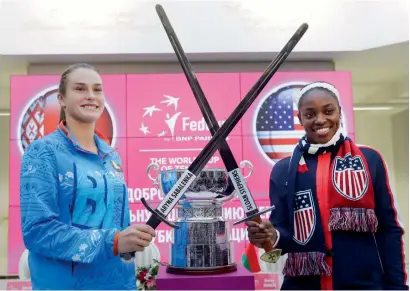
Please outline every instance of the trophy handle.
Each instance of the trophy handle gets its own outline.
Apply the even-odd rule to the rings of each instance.
[[[147,175],[149,179],[153,182],[153,185],[158,186],[159,186],[159,184],[158,177],[159,179],[158,173],[159,169],[159,165],[155,163],[150,163],[152,164],[149,164],[146,170]],[[157,174],[155,178],[152,177],[150,173],[150,171],[153,167],[157,172]]]
[[[242,162],[241,160],[240,167],[243,168],[246,166],[248,166],[250,170],[248,174],[249,175],[244,176],[244,179],[246,179],[250,177],[250,176],[253,172],[253,166],[251,162],[247,160],[243,160]]]

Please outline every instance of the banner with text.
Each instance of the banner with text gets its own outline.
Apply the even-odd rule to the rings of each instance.
[[[145,223],[150,215],[140,201],[143,196],[154,208],[165,198],[158,184],[158,172],[170,169],[185,169],[190,165],[211,138],[210,133],[199,106],[183,74],[137,74],[133,75],[102,75],[107,108],[97,123],[97,129],[109,138],[112,147],[117,148],[123,162],[124,174],[127,183],[131,223]],[[351,78],[348,72],[282,72],[276,74],[229,135],[227,141],[252,193],[259,208],[263,209],[269,206],[269,176],[274,163],[280,159],[290,155],[297,141],[304,133],[297,117],[297,91],[306,83],[319,80],[334,84],[340,92],[345,126],[350,135],[354,137]],[[18,272],[18,262],[25,247],[22,239],[20,221],[19,179],[21,158],[26,147],[34,140],[42,137],[55,130],[58,124],[60,108],[57,100],[59,76],[45,75],[41,76],[13,76],[11,80],[10,166],[8,272],[14,274]],[[198,73],[198,79],[219,125],[223,124],[262,73]],[[240,262],[247,238],[245,224],[233,227],[232,223],[246,215],[237,197],[224,205],[223,216],[229,223],[236,261]],[[166,224],[158,226],[155,242],[161,253],[161,260],[169,261],[173,232]],[[210,159],[206,168],[225,168],[218,150]],[[177,220],[177,212],[175,208],[167,218],[171,221]],[[269,219],[269,212],[262,218]]]

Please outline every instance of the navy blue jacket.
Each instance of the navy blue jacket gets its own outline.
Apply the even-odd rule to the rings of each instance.
[[[404,229],[399,219],[398,211],[390,185],[386,165],[381,155],[374,149],[363,146],[359,146],[367,161],[374,187],[376,208],[375,209],[378,220],[378,228],[376,233],[366,233],[339,231],[332,231],[332,250],[329,250],[328,255],[333,256],[333,289],[397,289],[408,290],[404,248]],[[288,199],[287,195],[286,184],[290,159],[289,157],[278,162],[272,169],[270,180],[270,195],[271,205],[276,205],[276,209],[271,212],[270,221],[280,233],[280,238],[276,247],[282,250],[282,254],[286,254],[291,248],[293,237],[292,230],[293,226],[289,225],[289,214],[292,210],[292,206],[288,203],[293,199]],[[311,289],[316,290],[321,289],[320,276],[285,277],[282,289]],[[318,160],[317,155],[304,155],[308,169],[316,175]],[[317,206],[317,198],[314,197],[315,202]],[[321,213],[315,213],[319,218]],[[336,152],[331,155],[334,158]],[[315,208],[319,212],[319,207]]]

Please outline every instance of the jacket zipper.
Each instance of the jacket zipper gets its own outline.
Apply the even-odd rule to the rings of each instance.
[[[72,202],[70,207],[71,221],[73,218],[73,213],[75,205],[77,192],[77,170],[76,163],[73,163],[73,193]]]
[[[77,190],[77,170],[76,163],[73,163],[73,195],[72,202],[70,210],[71,218],[71,225],[73,221],[73,214],[76,200]],[[74,276],[74,273],[75,263],[76,262],[72,261],[72,276]]]
[[[127,189],[125,185],[124,184],[123,189],[124,189],[123,194],[122,208],[121,217],[121,227],[122,229],[124,224],[125,208],[125,199],[127,199]]]
[[[374,232],[373,234],[373,238],[376,246],[378,258],[379,258],[379,261],[382,272],[384,275],[384,270],[382,262],[380,255],[378,246],[375,236]]]

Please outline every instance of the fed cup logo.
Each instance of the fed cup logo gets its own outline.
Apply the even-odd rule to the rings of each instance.
[[[164,108],[158,107],[155,104],[151,106],[143,108],[144,112],[142,116],[142,121],[139,129],[145,136],[153,134],[158,137],[165,137],[173,139],[175,135],[175,127],[178,119],[182,112],[178,111],[178,103],[180,98],[167,95],[164,95],[164,99],[160,103]],[[155,118],[158,118],[156,114],[160,114],[162,119],[164,120],[164,124],[160,124],[163,126],[158,127],[158,119],[154,119],[156,124],[151,125],[148,119],[152,118],[155,113]],[[161,114],[168,107],[173,108],[174,112],[169,112]]]
[[[304,130],[297,117],[298,111],[297,105],[298,99],[298,94],[301,88],[307,84],[303,82],[295,82],[293,83],[286,83],[272,89],[267,95],[262,98],[261,102],[257,108],[255,113],[253,129],[254,128],[256,142],[260,150],[268,161],[273,164],[286,157],[291,156],[295,146],[304,134]]]
[[[163,94],[161,101],[154,103],[142,108],[140,112],[142,116],[138,131],[145,137],[154,138],[161,138],[163,141],[170,142],[208,141],[212,138],[205,120],[203,117],[199,118],[192,117],[192,112],[184,112],[180,107],[181,98],[180,97]],[[225,120],[217,120],[220,127]]]
[[[25,150],[33,141],[42,137],[56,130],[59,124],[60,110],[60,106],[57,99],[58,93],[58,86],[54,86],[36,94],[28,103],[21,113],[18,124],[17,133],[20,152],[23,154]],[[104,135],[109,141],[111,146],[115,146],[116,129],[114,116],[106,101],[104,111],[96,124],[96,129]]]

